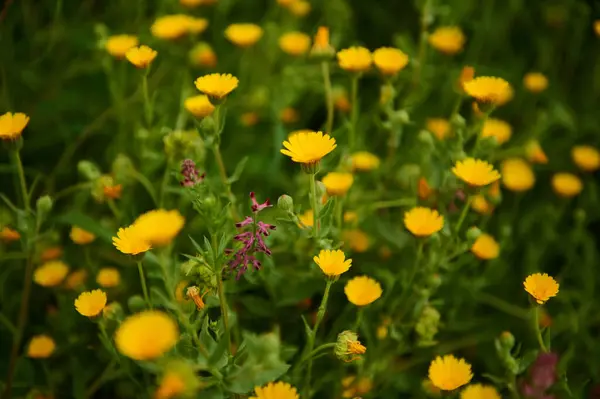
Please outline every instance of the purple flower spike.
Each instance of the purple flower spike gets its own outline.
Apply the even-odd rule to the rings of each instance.
[[[252,207],[251,205],[252,212],[256,213],[259,212],[264,209],[272,206],[269,201],[269,199],[267,199],[264,203],[260,204],[259,204],[257,200],[256,201],[255,193],[251,191],[250,196],[252,203]]]
[[[535,399],[555,399],[556,397],[550,394],[546,394],[546,391],[556,383],[557,379],[557,373],[558,355],[554,353],[540,353],[531,367],[528,380],[523,383],[522,388],[522,392],[526,398]]]
[[[194,161],[190,159],[187,159],[181,162],[181,173],[184,179],[180,182],[181,186],[186,187],[192,187],[198,184],[202,183],[205,177],[205,174],[200,175],[198,170]]]

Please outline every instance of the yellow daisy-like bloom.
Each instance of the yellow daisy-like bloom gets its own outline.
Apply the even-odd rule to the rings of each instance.
[[[176,322],[164,312],[152,310],[148,310],[128,317],[120,325],[115,334],[115,340],[116,346],[120,353],[135,360],[149,360],[158,358],[171,349],[176,344],[179,337],[179,332]]]
[[[328,194],[332,196],[341,196],[345,195],[352,185],[354,180],[353,174],[349,173],[335,172],[330,172],[322,178],[322,182],[325,186]]]
[[[339,250],[321,250],[318,256],[314,256],[313,259],[323,272],[326,275],[331,277],[338,276],[347,271],[348,271],[351,266],[352,260],[350,259],[345,260],[345,255],[343,251]]]
[[[337,57],[340,68],[352,72],[364,72],[370,69],[372,62],[372,55],[370,51],[366,48],[362,47],[350,47],[350,48],[342,50],[337,53]]]
[[[335,139],[321,132],[310,132],[306,133],[299,133],[294,135],[283,142],[284,149],[279,150],[281,153],[290,157],[295,162],[305,164],[316,164],[326,155],[333,151],[337,146]]]
[[[145,68],[149,66],[157,56],[157,52],[148,46],[143,45],[138,47],[133,47],[128,50],[126,54],[126,57],[128,61],[138,68]]]
[[[501,399],[501,396],[493,386],[488,386],[480,384],[473,384],[468,386],[462,391],[460,395],[460,399]]]
[[[548,164],[548,159],[540,144],[537,140],[530,140],[525,147],[528,160],[533,163],[544,164]]]
[[[78,269],[67,276],[65,283],[65,287],[68,289],[74,290],[83,286],[87,278],[88,272],[84,269]]]
[[[493,205],[488,202],[484,195],[480,194],[475,194],[477,195],[474,195],[472,200],[471,207],[477,212],[481,214],[490,214],[492,213],[494,208]]]
[[[298,215],[300,222],[306,226],[307,227],[313,227],[313,221],[314,223],[313,217],[313,213],[312,209],[309,209],[302,214]]]
[[[499,172],[495,170],[493,166],[485,161],[472,158],[467,158],[461,161],[458,161],[452,169],[455,176],[472,186],[485,186],[497,180],[501,177]]]
[[[598,170],[600,167],[600,152],[595,148],[591,146],[586,145],[582,145],[573,147],[571,152],[572,158],[575,164],[582,170],[588,172],[592,172]]]
[[[19,240],[21,236],[19,232],[6,226],[4,226],[0,231],[0,240],[7,242],[15,241]]]
[[[216,73],[199,77],[195,82],[196,88],[201,92],[212,98],[220,100],[224,98],[238,87],[239,80],[231,74],[222,74]]]
[[[284,52],[290,55],[295,56],[299,56],[306,53],[310,47],[311,40],[310,36],[304,33],[300,32],[290,32],[282,35],[278,40],[279,46]]]
[[[379,168],[380,164],[380,159],[376,155],[366,151],[360,151],[352,154],[351,157],[351,162],[353,170],[358,171],[370,171]]]
[[[95,235],[77,226],[73,226],[70,233],[70,238],[75,244],[82,245],[88,244],[92,242],[96,239]]]
[[[464,84],[464,90],[469,96],[473,97],[479,102],[484,103],[488,103],[496,105],[502,105],[512,98],[513,93],[510,84],[503,78],[482,76],[474,79],[465,83]]]
[[[426,121],[426,129],[435,135],[438,140],[443,140],[451,135],[451,126],[450,122],[446,119],[442,118],[428,118]]]
[[[176,210],[171,210],[157,209],[145,213],[138,217],[133,224],[142,238],[153,245],[162,246],[170,244],[184,226],[185,220],[183,216]]]
[[[348,246],[351,250],[358,253],[362,253],[368,250],[369,246],[369,238],[366,233],[359,229],[355,229],[351,230],[343,231],[342,238],[343,240]]]
[[[170,371],[169,370],[162,378],[159,386],[154,395],[154,399],[169,399],[178,397],[186,391],[186,384],[184,380],[179,373]]]
[[[415,207],[404,214],[404,225],[412,234],[418,237],[427,237],[441,230],[444,224],[444,219],[437,210],[433,210],[425,207]]]
[[[95,290],[81,293],[75,301],[75,307],[78,312],[82,315],[88,317],[92,317],[96,316],[101,313],[105,306],[107,302],[107,298],[106,293],[99,289]]]
[[[31,338],[27,348],[27,356],[31,358],[46,358],[50,357],[55,350],[56,346],[55,342],[50,336],[46,335],[38,335]]]
[[[473,67],[469,66],[464,66],[461,71],[460,75],[459,75],[457,83],[459,90],[463,92],[465,91],[464,87],[465,83],[470,81],[473,80],[475,74],[475,70]]]
[[[429,378],[433,385],[439,389],[449,391],[456,389],[470,382],[473,376],[471,369],[471,365],[467,363],[464,359],[458,359],[451,355],[446,355],[442,357],[439,356],[431,362],[429,369]]]
[[[288,136],[288,140],[292,137],[298,134],[305,133],[316,133],[315,131],[308,129],[300,129],[298,130],[297,130],[290,132]]]
[[[232,24],[227,27],[225,31],[225,37],[231,42],[236,45],[240,47],[249,47],[253,45],[262,37],[263,33],[263,29],[259,26],[255,24],[249,23],[245,23],[241,24]]]
[[[505,187],[512,191],[520,192],[528,190],[532,188],[535,182],[535,176],[533,171],[529,164],[520,158],[511,158],[503,161],[501,165],[502,182]]]
[[[547,89],[549,83],[547,77],[541,73],[537,72],[531,72],[524,75],[523,81],[525,88],[529,91],[533,93],[539,93]]]
[[[180,38],[189,33],[190,23],[193,18],[187,15],[181,14],[176,14],[174,15],[168,15],[157,18],[150,28],[152,35],[160,39],[171,40]]]
[[[310,11],[311,9],[311,5],[308,1],[302,0],[297,0],[292,2],[292,4],[290,4],[288,8],[290,12],[294,15],[298,17],[303,17],[307,15]]]
[[[136,36],[124,34],[119,35],[114,35],[109,37],[105,43],[105,47],[108,53],[113,56],[117,58],[121,59],[125,58],[127,51],[133,47],[138,46],[139,42],[138,38]]]
[[[249,399],[299,399],[298,391],[294,387],[287,383],[279,381],[275,383],[271,382],[266,385],[262,387],[255,387],[255,396],[250,397]]]
[[[190,52],[189,56],[192,64],[211,68],[215,67],[217,63],[217,57],[214,51],[210,45],[204,42],[196,45]]]
[[[499,245],[495,239],[489,234],[483,233],[477,238],[471,248],[471,252],[480,259],[487,260],[493,259],[499,256],[500,249]]]
[[[69,268],[64,262],[60,261],[50,261],[45,263],[34,271],[33,278],[34,282],[42,286],[47,287],[51,287],[59,285],[65,278],[68,273]]]
[[[563,197],[572,197],[577,195],[581,192],[583,188],[583,184],[580,178],[575,175],[570,173],[556,173],[552,178],[552,186],[556,194]]]
[[[374,51],[373,56],[373,62],[383,75],[395,75],[408,64],[408,56],[403,52],[400,49],[387,47],[383,47]]]
[[[117,287],[120,283],[121,278],[119,271],[115,268],[109,267],[101,268],[98,273],[96,279],[97,283],[102,287],[106,288]]]
[[[214,105],[209,100],[208,96],[203,94],[187,98],[184,102],[184,106],[186,109],[188,111],[196,117],[201,118],[211,115],[215,109]]]
[[[454,55],[462,50],[466,39],[464,34],[460,28],[455,26],[447,26],[445,27],[440,27],[430,34],[428,40],[431,46],[442,53],[450,55]]]
[[[8,112],[0,116],[0,140],[12,140],[16,139],[20,137],[23,131],[29,122],[29,118],[26,114],[22,113],[14,113]]]
[[[555,297],[559,291],[559,285],[554,278],[545,273],[544,274],[538,273],[527,276],[524,282],[524,289],[535,299],[538,304],[543,304],[552,297]]]
[[[136,255],[147,251],[151,249],[151,245],[134,225],[128,227],[118,229],[117,236],[112,238],[113,244],[119,251],[125,254]]]
[[[499,119],[489,118],[485,121],[481,133],[481,137],[487,138],[488,137],[496,137],[496,142],[500,145],[506,142],[511,138],[512,134],[512,129],[511,125],[504,121]]]
[[[370,304],[382,296],[382,286],[375,280],[367,276],[357,276],[347,282],[346,286],[343,288],[349,302],[357,306],[365,306]]]

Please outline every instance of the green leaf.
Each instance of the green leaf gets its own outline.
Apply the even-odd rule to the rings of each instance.
[[[204,254],[205,252],[203,248],[190,236],[188,236],[197,253],[200,254]]]
[[[228,182],[228,184],[231,184],[239,180],[247,162],[249,158],[248,156],[244,156],[237,164],[233,174],[229,177]]]
[[[332,197],[330,197],[324,206],[321,210],[318,215],[320,221],[323,221],[327,218],[330,219],[333,213],[333,212],[335,205],[336,200]],[[322,225],[326,223],[322,222]]]
[[[523,356],[518,359],[517,359],[519,366],[517,375],[518,374],[520,374],[527,370],[531,364],[535,361],[538,355],[539,351],[540,350],[531,350],[526,352],[525,352]]]
[[[312,329],[306,319],[304,315],[301,315],[301,318],[303,322],[305,329],[305,333],[307,337],[311,336],[312,334]]]
[[[57,217],[55,221],[59,223],[77,226],[95,235],[99,238],[109,243],[112,243],[112,238],[115,234],[102,226],[94,219],[78,211],[71,211]]]

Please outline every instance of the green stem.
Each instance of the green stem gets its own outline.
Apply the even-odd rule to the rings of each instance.
[[[343,225],[343,197],[339,196],[335,196],[336,205],[336,222],[338,230],[339,237],[341,237],[342,233]]]
[[[357,311],[357,315],[355,323],[352,330],[358,333],[360,327],[362,322],[363,316],[363,311],[364,307],[359,307]]]
[[[108,206],[111,211],[117,222],[119,222],[121,218],[120,212],[116,206],[114,200],[110,198],[108,198],[107,201]]]
[[[425,62],[427,51],[427,32],[429,20],[429,9],[431,4],[431,0],[426,0],[421,14],[420,27],[420,34],[418,54],[417,62],[413,74],[412,84],[413,88],[417,87],[419,83],[423,67]]]
[[[412,198],[400,198],[400,199],[384,201],[374,202],[368,208],[375,209],[381,209],[397,207],[403,207],[414,206],[416,203],[416,199]]]
[[[150,182],[144,175],[139,172],[135,170],[131,172],[131,177],[132,177],[138,181],[146,190],[152,199],[155,205],[158,205],[158,201],[155,193],[151,183]]]
[[[349,146],[350,152],[354,151],[356,144],[356,128],[358,113],[358,84],[360,75],[356,74],[352,76],[351,85],[351,106],[352,106],[350,123],[349,142]]]
[[[17,329],[9,319],[2,313],[0,313],[0,322],[9,330],[11,334],[16,335],[17,333]]]
[[[334,112],[334,108],[333,93],[330,75],[329,62],[324,60],[321,64],[321,68],[323,77],[325,93],[327,113],[327,116],[325,128],[325,133],[331,134],[333,126]]]
[[[540,346],[540,348],[544,353],[548,352],[548,350],[546,347],[544,342],[539,324],[539,310],[542,306],[535,306],[534,311],[534,326],[536,334],[536,337]]]
[[[218,285],[217,286],[221,312],[222,316],[226,339],[227,339],[229,353],[231,354],[233,353],[232,348],[229,325],[228,308],[224,291],[224,286],[222,278],[222,272],[219,271],[217,281]]]
[[[13,150],[13,157],[20,185],[23,206],[28,214],[30,210],[29,202],[28,193],[24,171],[21,159],[19,150]]]
[[[320,228],[318,220],[319,211],[317,194],[316,189],[316,172],[310,174],[310,188],[311,204],[313,212],[313,228],[315,240],[318,241],[320,234]]]
[[[169,179],[170,164],[171,166],[170,158],[167,158],[166,164],[161,183],[159,198],[159,208],[162,208],[164,204],[164,200]]]
[[[142,77],[142,91],[144,103],[144,111],[146,127],[149,129],[151,128],[153,110],[152,109],[152,104],[150,100],[148,85],[148,76],[150,68],[147,68]]]
[[[213,112],[214,124],[214,134],[212,147],[222,183],[225,187],[227,196],[231,204],[230,209],[230,215],[233,221],[238,221],[239,217],[236,210],[236,200],[231,190],[231,185],[230,185],[225,166],[220,149],[220,139],[221,129],[220,112],[221,106],[217,106]]]
[[[143,293],[144,298],[148,306],[152,309],[152,305],[150,301],[147,286],[143,268],[142,261],[138,260],[137,264]]]
[[[473,196],[469,195],[467,199],[467,201],[464,206],[458,221],[455,229],[455,233],[458,235],[460,231],[460,229],[465,219],[472,202],[473,198]]]
[[[113,359],[106,367],[96,380],[92,383],[85,393],[85,398],[91,397],[100,387],[104,383],[106,378],[112,371],[117,362]]]
[[[67,196],[70,194],[75,193],[78,191],[83,190],[91,189],[93,185],[92,183],[88,182],[84,183],[81,183],[73,185],[62,190],[53,195],[53,200],[56,201],[60,198]]]
[[[320,352],[327,349],[331,348],[335,348],[336,344],[334,341],[333,343],[329,343],[323,344],[316,348],[305,357],[301,360],[301,363],[315,357]]]
[[[520,399],[520,396],[517,389],[516,376],[512,373],[510,373],[509,380],[507,387],[510,393],[511,397],[511,399]]]

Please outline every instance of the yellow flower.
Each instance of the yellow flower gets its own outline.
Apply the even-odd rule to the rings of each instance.
[[[241,124],[248,127],[256,125],[259,121],[260,120],[259,115],[255,112],[249,111],[251,112],[244,112],[240,117]]]
[[[55,349],[56,345],[54,341],[50,336],[46,335],[39,335],[32,337],[28,345],[27,352],[27,356],[31,358],[47,358],[51,356]]]
[[[105,47],[108,53],[113,56],[120,59],[124,59],[128,50],[138,45],[139,41],[137,37],[132,35],[120,34],[122,35],[114,35],[109,37],[106,42]]]
[[[524,282],[524,289],[535,299],[538,304],[543,304],[552,297],[556,296],[559,291],[559,285],[554,278],[545,273],[544,274],[538,273],[527,276]]]
[[[6,226],[4,226],[0,231],[0,240],[7,242],[15,241],[19,240],[21,236],[19,232]]]
[[[208,116],[212,114],[215,108],[213,104],[209,101],[208,96],[203,94],[187,98],[184,102],[184,106],[186,109],[188,111],[196,117],[201,118]]]
[[[523,81],[525,88],[529,91],[533,93],[539,93],[547,89],[548,85],[548,80],[544,74],[537,72],[530,72],[525,75]]]
[[[188,26],[188,32],[192,34],[199,34],[206,30],[209,21],[203,18],[196,18],[190,17],[187,22]]]
[[[501,399],[501,397],[497,391],[493,386],[488,386],[480,384],[473,384],[468,386],[462,391],[460,395],[460,399]]]
[[[482,129],[481,137],[495,137],[498,145],[500,145],[504,143],[510,139],[512,134],[512,127],[506,122],[500,119],[488,118],[485,122]]]
[[[45,287],[51,287],[59,285],[64,279],[68,273],[69,268],[64,262],[60,261],[50,261],[45,263],[34,271],[33,280],[38,284]]]
[[[320,26],[317,31],[311,51],[311,54],[317,56],[333,56],[335,50],[329,42],[329,27]]]
[[[176,14],[174,15],[168,15],[157,18],[151,27],[151,32],[154,37],[161,39],[172,40],[180,38],[188,33],[192,27],[194,18],[183,14]]]
[[[365,151],[361,151],[351,154],[351,161],[353,170],[364,171],[370,171],[379,168],[380,163],[380,159],[375,155],[369,152]]]
[[[419,198],[423,200],[425,200],[429,198],[434,192],[434,191],[429,185],[427,181],[424,177],[421,177],[418,182],[417,189],[417,193]]]
[[[74,290],[78,288],[82,287],[87,279],[87,271],[84,269],[78,269],[67,276],[65,283],[66,288]]]
[[[310,11],[311,10],[311,6],[309,2],[304,0],[297,0],[292,2],[292,4],[290,4],[288,8],[290,12],[294,15],[298,17],[303,17],[307,15]]]
[[[358,340],[358,335],[354,332],[349,330],[345,330],[338,335],[334,349],[334,353],[337,358],[345,362],[352,362],[361,359],[361,355],[365,353],[367,348]]]
[[[280,119],[281,119],[283,123],[288,124],[294,123],[298,121],[299,119],[299,115],[297,110],[291,107],[286,107],[281,111],[280,115]]]
[[[489,234],[483,233],[477,238],[471,248],[474,255],[481,259],[486,260],[497,258],[499,254],[500,249],[499,245],[493,237]]]
[[[525,147],[528,160],[533,163],[544,164],[548,164],[548,159],[540,144],[537,140],[530,140]]]
[[[172,372],[168,372],[162,377],[160,385],[156,391],[153,399],[168,399],[177,397],[186,391],[186,386],[185,382],[178,373]]]
[[[358,216],[357,212],[353,211],[348,211],[344,213],[343,218],[344,222],[348,223],[352,223],[358,220]]]
[[[360,253],[367,251],[369,244],[369,237],[362,230],[356,229],[344,231],[342,237],[345,242],[351,250],[355,252]]]
[[[428,40],[431,46],[442,53],[450,55],[454,55],[462,50],[466,39],[465,36],[460,28],[455,26],[438,27],[436,30],[429,35]]]
[[[491,214],[493,210],[493,205],[488,202],[484,195],[480,194],[475,194],[477,195],[474,195],[472,200],[471,207],[477,212],[481,214]]]
[[[179,0],[181,5],[185,6],[186,7],[193,8],[202,5],[210,5],[214,4],[218,1],[216,0]]]
[[[126,54],[128,61],[138,68],[145,68],[149,66],[157,56],[157,52],[149,47],[144,45],[137,47],[133,47],[128,50]]]
[[[195,82],[196,88],[201,92],[213,99],[221,100],[237,88],[239,81],[237,78],[230,74],[223,74],[215,73],[199,77]]]
[[[321,250],[318,256],[314,256],[313,260],[320,268],[326,276],[338,276],[347,271],[348,271],[351,266],[352,260],[350,259],[345,260],[345,255],[343,251],[339,250]]]
[[[137,360],[149,360],[157,358],[161,356],[172,348],[176,344],[179,337],[179,333],[177,325],[173,319],[164,312],[152,310],[148,310],[130,316],[123,321],[115,333],[115,340],[116,346],[120,353],[130,358]]]
[[[314,214],[311,208],[302,214],[298,216],[299,218],[301,223],[305,225],[307,227],[313,227],[313,221],[314,223],[313,216]]]
[[[138,234],[146,241],[153,245],[162,246],[170,244],[184,226],[185,220],[183,216],[176,210],[171,210],[157,209],[145,213],[138,217],[133,224],[138,231]]]
[[[529,164],[520,158],[511,158],[503,161],[501,165],[502,182],[505,187],[512,191],[520,192],[528,190],[532,188],[535,182],[535,176]]]
[[[352,173],[330,172],[322,178],[322,182],[325,186],[328,194],[334,196],[341,196],[345,195],[352,185],[354,180]]]
[[[107,302],[107,298],[106,293],[99,289],[95,290],[81,293],[75,301],[75,307],[78,312],[83,316],[92,317],[96,316],[101,313],[105,306]]]
[[[120,283],[120,275],[119,271],[115,268],[109,267],[101,268],[98,273],[96,279],[97,283],[102,287],[107,288],[118,286]]]
[[[592,172],[598,170],[600,167],[600,152],[595,148],[591,146],[586,145],[574,146],[571,152],[572,158],[576,165],[582,170],[588,172]]]
[[[372,62],[372,57],[371,52],[367,49],[363,47],[350,47],[350,48],[342,50],[337,53],[337,57],[340,68],[352,72],[364,72],[370,69]]]
[[[22,113],[14,113],[8,112],[0,116],[0,140],[12,140],[16,139],[20,137],[23,131],[29,122],[29,118],[26,114]]]
[[[186,295],[186,289],[190,282],[186,280],[182,280],[177,283],[175,290],[175,296],[177,301],[181,303],[185,302],[187,300]]]
[[[348,94],[345,88],[339,86],[333,87],[333,93],[334,105],[335,109],[345,113],[349,113],[352,107],[348,97]]]
[[[282,145],[286,148],[280,150],[281,153],[290,157],[295,162],[305,164],[316,164],[326,155],[335,149],[337,145],[334,138],[331,138],[328,134],[324,134],[321,132],[310,132],[308,133],[299,133],[289,138],[288,141],[284,141]]]
[[[449,136],[451,132],[451,126],[450,122],[446,119],[442,118],[428,118],[426,121],[426,129],[435,135],[438,140],[443,140]]]
[[[600,37],[600,20],[595,20],[593,26],[594,26],[594,30],[597,36]]]
[[[473,80],[475,74],[475,70],[473,67],[469,66],[464,66],[462,69],[457,82],[459,90],[463,92],[465,92],[464,86],[466,82]]]
[[[196,45],[190,52],[190,59],[192,63],[199,66],[203,66],[211,68],[215,67],[217,63],[217,57],[214,51],[210,45],[203,42]]]
[[[490,103],[496,105],[502,105],[512,98],[513,93],[510,84],[503,78],[482,76],[475,78],[472,80],[464,83],[465,92],[470,96],[475,98],[478,102],[485,103]]]
[[[52,247],[44,249],[40,255],[40,260],[44,262],[56,259],[62,256],[63,252],[61,247]]]
[[[82,245],[88,244],[92,242],[96,239],[95,235],[77,226],[73,226],[70,233],[70,238],[75,244]]]
[[[451,391],[470,382],[473,376],[471,369],[471,365],[467,363],[464,359],[458,359],[451,355],[446,355],[442,357],[439,356],[431,362],[429,369],[429,378],[434,386],[442,390]]]
[[[278,42],[281,49],[286,53],[293,56],[299,56],[307,52],[310,46],[311,37],[304,33],[300,32],[291,32],[283,34],[279,39]]]
[[[287,383],[279,381],[275,383],[271,382],[263,387],[255,387],[255,396],[250,397],[249,399],[299,399],[298,391],[294,387]]]
[[[577,195],[581,192],[583,188],[583,184],[581,180],[576,175],[569,173],[556,173],[552,178],[552,186],[554,190],[559,196],[566,197],[572,197]]]
[[[113,244],[119,251],[125,254],[136,255],[147,251],[151,249],[151,245],[142,235],[138,228],[132,225],[128,227],[118,229],[117,236],[112,238]]]
[[[115,185],[107,185],[103,186],[103,195],[109,199],[117,199],[121,197],[122,191],[122,184],[117,184]]]
[[[457,162],[453,168],[452,171],[456,176],[471,186],[485,186],[499,179],[500,179],[500,173],[495,170],[493,166],[485,161],[472,158],[468,158]]]
[[[427,237],[441,230],[444,224],[444,219],[437,210],[433,210],[425,207],[415,207],[404,214],[404,225],[412,234],[418,237]]]
[[[373,56],[373,61],[382,74],[387,75],[395,75],[408,64],[408,56],[400,50],[396,48],[383,47],[374,51]]]
[[[255,24],[249,23],[244,23],[242,24],[231,24],[226,28],[225,33],[226,38],[234,44],[240,47],[249,47],[253,45],[262,37],[263,33],[263,29],[259,26]]]
[[[357,306],[365,306],[370,304],[382,296],[382,286],[375,280],[367,276],[357,276],[347,282],[346,286],[343,288],[349,302]]]

